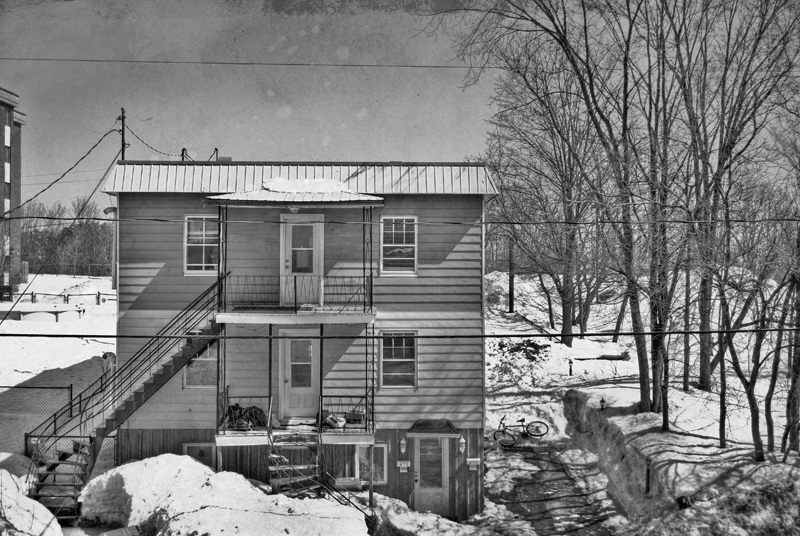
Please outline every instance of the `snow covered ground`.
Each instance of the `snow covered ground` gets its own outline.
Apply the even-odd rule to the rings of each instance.
[[[486,510],[462,525],[431,514],[412,512],[401,502],[377,495],[377,506],[383,523],[377,534],[460,535],[542,535],[567,532],[581,536],[624,534],[747,534],[747,518],[768,517],[769,507],[738,519],[730,509],[745,510],[750,491],[788,476],[796,480],[800,476],[797,461],[753,464],[748,412],[737,379],[731,375],[727,382],[732,391],[728,419],[728,448],[718,448],[717,395],[692,389],[684,393],[676,383],[670,388],[671,432],[661,433],[661,415],[635,413],[634,408],[639,397],[636,360],[597,360],[599,356],[634,354],[630,341],[613,344],[606,340],[576,340],[570,349],[547,337],[513,337],[542,333],[548,323],[544,299],[535,280],[517,279],[517,314],[507,314],[507,274],[495,273],[487,275],[487,334],[510,336],[487,340],[486,372],[487,386],[485,480]],[[171,477],[160,486],[147,486],[164,471],[157,461],[142,462],[107,473],[86,490],[87,511],[105,508],[118,523],[138,522],[153,513],[156,502],[176,521],[173,532],[183,534],[211,525],[233,531],[223,512],[242,506],[227,503],[234,489],[255,501],[233,523],[240,533],[266,534],[261,527],[282,527],[281,522],[301,511],[305,519],[336,519],[360,532],[363,523],[358,516],[347,522],[354,509],[342,513],[328,501],[296,501],[268,496],[232,475],[199,474],[208,470],[183,457],[171,457],[169,465],[187,478]],[[113,348],[113,339],[84,337],[74,339],[4,338],[4,358],[0,364],[0,385],[84,385],[96,377],[104,366],[98,355]],[[86,316],[79,321],[34,324],[8,320],[0,326],[0,333],[75,333],[87,335],[114,335],[115,302],[96,305],[87,297]],[[503,449],[491,439],[503,415],[510,424],[521,418],[546,421],[551,429],[545,437],[519,440],[519,449]],[[44,276],[37,291],[57,293],[71,288],[75,294],[110,291],[108,280]],[[0,451],[18,452],[5,446],[8,438],[22,433],[24,427],[3,413],[0,403]],[[610,304],[593,310],[591,331],[612,329],[617,306]],[[692,509],[678,510],[675,500],[680,494],[699,498]],[[21,458],[0,455],[0,468],[22,466]],[[65,529],[65,535],[98,534],[99,529]],[[778,488],[784,496],[799,495],[798,489]],[[551,471],[566,476],[555,482],[546,478]],[[777,398],[776,415],[782,415],[784,398]],[[312,534],[293,524],[290,533]],[[798,534],[797,530],[778,530],[773,534]],[[127,508],[125,521],[118,514],[119,506]],[[533,504],[545,505],[543,511],[531,508]],[[580,495],[580,504],[568,501]],[[771,494],[757,491],[758,498]]]

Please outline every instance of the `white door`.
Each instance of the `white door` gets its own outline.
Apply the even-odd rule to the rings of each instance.
[[[286,306],[305,305],[322,305],[323,245],[323,232],[322,215],[282,215],[281,249],[282,253],[281,272],[281,303]]]
[[[444,516],[451,515],[450,509],[449,482],[449,452],[447,439],[439,437],[415,437],[414,457],[415,477],[414,510],[421,512],[429,511]]]
[[[281,379],[282,383],[281,398],[281,414],[283,418],[302,417],[316,417],[319,393],[319,342],[315,339],[302,337],[314,334],[312,332],[293,330],[281,330],[281,336],[288,336],[293,338],[281,339]]]

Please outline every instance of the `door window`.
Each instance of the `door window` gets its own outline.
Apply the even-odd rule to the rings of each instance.
[[[291,272],[299,274],[310,274],[314,272],[314,224],[295,224],[291,226]]]
[[[443,463],[442,440],[438,438],[419,438],[419,471],[420,475],[419,484],[420,488],[443,488],[443,483],[442,475]]]
[[[306,388],[312,386],[312,340],[290,340],[290,379],[292,388]]]

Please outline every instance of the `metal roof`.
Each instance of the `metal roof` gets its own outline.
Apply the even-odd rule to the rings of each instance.
[[[496,190],[484,164],[464,163],[404,163],[268,162],[176,162],[120,161],[104,186],[104,191],[110,193],[131,192],[198,193],[220,194],[255,191],[267,180],[282,178],[291,180],[314,179],[326,179],[342,182],[349,191],[370,194],[495,194]]]

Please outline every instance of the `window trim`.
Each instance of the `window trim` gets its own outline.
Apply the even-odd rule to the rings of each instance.
[[[373,481],[373,485],[384,485],[388,484],[388,466],[389,442],[377,442],[372,446],[376,448],[383,447],[383,480],[379,481]],[[363,479],[360,474],[359,455],[359,450],[362,448],[367,449],[370,445],[362,444],[356,444],[354,459],[354,477],[360,481],[362,485],[369,484],[368,475]],[[377,462],[380,458],[379,456],[375,456],[373,461]]]
[[[217,215],[209,214],[187,214],[184,216],[183,235],[183,272],[184,276],[203,276],[218,275],[220,258],[220,238],[219,234],[220,230],[219,223],[219,219]],[[211,270],[187,270],[188,252],[188,226],[191,219],[215,220],[218,225],[217,252],[217,265]]]
[[[218,450],[216,444],[212,442],[183,442],[182,445],[182,449],[183,455],[191,457],[187,452],[187,447],[197,447],[212,448],[212,457],[214,465],[211,468],[212,470],[217,471],[218,463]],[[191,458],[201,464],[203,463],[193,457]]]
[[[380,276],[387,277],[414,277],[418,275],[418,265],[419,243],[418,234],[419,224],[417,215],[389,215],[380,217],[380,231],[379,270]],[[399,219],[412,219],[414,223],[414,266],[413,270],[407,271],[388,271],[384,269],[384,225],[386,220],[396,220]]]
[[[380,354],[379,375],[380,389],[401,390],[418,390],[419,359],[419,347],[416,336],[419,333],[415,330],[389,330],[385,331],[381,330],[380,333],[381,341],[379,350]],[[409,335],[414,336],[414,385],[384,385],[384,342],[387,337],[398,336]]]

